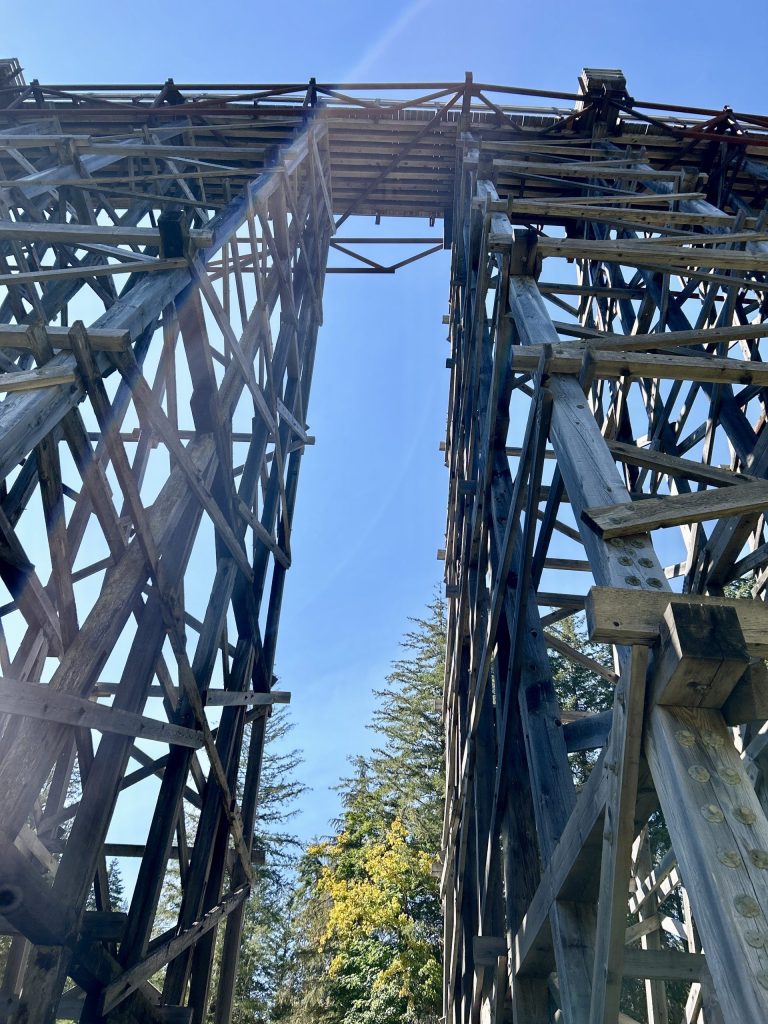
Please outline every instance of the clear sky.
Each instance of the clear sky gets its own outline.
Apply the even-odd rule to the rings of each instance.
[[[574,91],[581,67],[621,67],[636,98],[759,111],[767,108],[762,51],[768,31],[768,4],[734,0],[726,8],[713,2],[625,4],[595,0],[587,6],[566,0],[472,3],[455,0],[323,1],[205,3],[200,0],[133,0],[129,3],[39,0],[34,6],[6,0],[3,13],[3,56],[18,56],[28,77],[49,83],[104,82],[300,82],[313,76],[322,81],[460,81],[470,69],[477,81]],[[364,728],[372,706],[371,689],[383,680],[410,615],[420,614],[442,572],[434,553],[443,543],[446,472],[437,448],[444,435],[447,384],[445,331],[440,318],[447,309],[448,257],[443,253],[393,276],[330,276],[308,423],[318,442],[304,458],[277,665],[281,688],[293,691],[294,741],[305,750],[304,778],[312,787],[297,824],[303,836],[325,832],[338,806],[331,787],[345,771],[345,757],[365,750],[371,741]],[[415,234],[435,234],[422,222],[411,227]]]

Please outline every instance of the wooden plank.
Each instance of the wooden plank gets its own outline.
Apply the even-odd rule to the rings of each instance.
[[[43,366],[37,368],[0,374],[0,391],[9,392],[28,391],[75,383],[76,378],[74,372],[54,366]]]
[[[152,273],[183,269],[188,266],[187,260],[179,258],[169,259],[142,259],[137,256],[122,263],[107,264],[103,263],[61,268],[52,268],[44,267],[39,270],[0,274],[0,286],[15,286],[24,284],[47,283],[58,281],[80,280],[84,278],[103,277],[110,277],[117,274]]]
[[[655,450],[608,439],[606,443],[611,453],[623,463],[640,466],[671,477],[679,477],[716,486],[727,486],[742,482],[756,482],[758,478],[750,475],[716,467],[671,455]]]
[[[644,745],[680,866],[682,878],[688,889],[725,1020],[762,1019],[766,1001],[761,953],[748,941],[765,920],[768,897],[763,876],[749,852],[768,850],[768,823],[720,715],[713,710],[657,707]]]
[[[103,329],[89,328],[87,332],[91,348],[97,351],[119,351],[129,343],[131,335],[127,331],[116,329]],[[0,329],[0,348],[15,348],[29,350],[33,348],[30,326],[22,324],[1,324]],[[69,328],[49,325],[44,328],[45,334],[52,348],[70,350]]]
[[[768,658],[768,607],[764,602],[741,598],[718,597],[690,594],[655,593],[651,591],[630,591],[624,588],[592,587],[586,599],[586,615],[588,632],[591,639],[601,642],[616,644],[654,644],[659,637],[660,625],[667,607],[671,601],[699,606],[711,605],[730,608],[736,611],[747,652],[753,657]]]
[[[604,350],[619,350],[627,352],[635,352],[651,349],[663,350],[668,348],[687,347],[694,347],[715,342],[733,342],[768,337],[768,323],[711,327],[706,329],[670,330],[648,333],[623,334],[619,333],[594,333],[591,337],[571,343],[574,348],[596,348]]]
[[[201,735],[196,731],[96,703],[89,700],[53,690],[48,684],[41,684],[5,677],[0,680],[0,710],[6,713],[104,732],[112,732],[131,737],[198,749],[204,744]]]
[[[768,482],[750,482],[737,487],[720,488],[715,490],[684,493],[635,503],[587,508],[582,513],[583,520],[605,540],[647,533],[656,529],[765,511],[768,506]]]
[[[205,695],[205,706],[236,706],[240,705],[269,706],[276,704],[290,704],[291,694],[285,691],[272,691],[268,693],[263,693],[251,691],[240,692],[229,690],[208,689]]]
[[[613,683],[618,681],[617,675],[611,670],[602,664],[584,654],[551,632],[546,632],[544,636],[548,647],[556,650],[567,659],[585,668],[589,671]]]
[[[216,908],[210,911],[190,929],[164,942],[146,958],[126,971],[105,988],[101,1001],[104,1015],[108,1013],[129,996],[135,989],[216,925],[246,899],[249,893],[249,886],[242,886],[229,894]]]
[[[626,949],[624,953],[623,977],[692,982],[701,980],[707,973],[706,957],[702,954],[679,952],[667,949],[649,950]]]
[[[636,167],[626,166],[627,162],[626,158],[615,161],[603,161],[568,163],[541,162],[533,160],[527,161],[518,161],[497,158],[492,162],[500,172],[513,173],[518,177],[525,177],[529,175],[543,175],[549,177],[569,177],[595,179],[602,178],[613,180],[637,180],[641,178],[667,180],[678,178],[678,171],[660,171],[642,172]]]
[[[604,260],[631,266],[672,267],[685,271],[695,268],[699,270],[740,270],[746,272],[764,272],[768,266],[768,260],[764,254],[750,251],[745,252],[720,248],[691,247],[661,244],[658,240],[629,240],[583,241],[579,239],[561,239],[547,238],[539,240],[537,248],[542,257],[555,256],[572,259]],[[709,241],[708,236],[700,236],[705,244]]]
[[[0,219],[0,240],[17,240],[27,242],[41,242],[47,244],[64,244],[76,247],[81,242],[106,242],[111,244],[140,245],[160,247],[160,232],[155,228],[114,225],[82,224],[73,222],[65,223],[54,221],[44,221],[37,223],[29,221],[13,221]],[[194,245],[207,246],[212,244],[213,236],[209,230],[192,229],[189,234],[190,239]]]
[[[649,653],[647,648],[636,647],[616,689],[611,736],[606,756],[609,766],[604,824],[590,1012],[590,1024],[613,1024],[618,1015],[621,993],[622,971],[625,965],[624,934],[627,914],[626,903],[629,886],[637,788],[643,726],[643,716]]]
[[[603,205],[605,197],[587,202],[570,202],[566,200],[509,199],[507,208],[511,218],[524,217],[528,219],[545,218],[560,222],[574,218],[614,224],[621,224],[635,228],[655,228],[661,231],[676,226],[711,225],[719,229],[736,222],[734,217],[724,218],[718,215],[692,212],[640,208],[635,204],[627,208]],[[750,228],[757,224],[756,218],[751,218]],[[627,199],[644,199],[645,197],[626,196]]]
[[[597,345],[584,348],[573,345],[561,345],[553,348],[547,363],[549,373],[580,374],[587,358],[590,371],[597,378],[616,379],[625,377],[634,378],[651,378],[718,383],[734,383],[764,387],[768,383],[768,364],[762,362],[727,358],[719,358],[702,353],[701,357],[693,356],[659,354],[642,355],[638,353],[602,351]],[[511,351],[513,363],[517,371],[531,372],[537,368],[542,349],[538,346],[526,347],[514,346]]]

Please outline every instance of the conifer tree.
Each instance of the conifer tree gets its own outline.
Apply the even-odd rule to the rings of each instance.
[[[396,662],[382,689],[376,693],[378,703],[371,725],[379,743],[369,756],[352,759],[353,774],[341,783],[342,812],[333,838],[310,846],[302,862],[293,910],[294,968],[274,1009],[273,1020],[299,1024],[434,1024],[440,1013],[441,921],[438,885],[433,869],[439,850],[443,803],[443,745],[441,712],[445,651],[445,615],[443,602],[437,597],[403,640],[404,656]]]

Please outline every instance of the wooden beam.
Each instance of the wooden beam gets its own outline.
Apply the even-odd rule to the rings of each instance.
[[[105,988],[101,1001],[103,1013],[107,1014],[124,1000],[143,982],[147,980],[161,968],[167,964],[237,908],[249,895],[249,886],[243,886],[228,895],[219,905],[211,910],[190,929],[164,942],[146,958],[126,971]]]
[[[670,355],[655,353],[647,355],[636,353],[603,351],[595,345],[585,348],[563,344],[553,348],[547,362],[548,372],[579,375],[586,363],[594,377],[608,379],[629,378],[650,378],[717,383],[735,383],[765,387],[768,383],[768,365],[763,362],[714,357],[704,353],[700,356]],[[529,372],[535,370],[541,357],[541,347],[512,347],[512,360],[515,370]]]
[[[96,351],[119,351],[129,343],[130,335],[127,331],[121,330],[89,328],[87,332],[91,347]],[[9,348],[31,350],[34,346],[31,328],[23,324],[1,324],[0,329],[0,348]],[[68,327],[54,326],[49,325],[43,329],[51,348],[69,350],[71,346]]]
[[[127,736],[197,749],[203,745],[202,736],[196,731],[99,704],[89,700],[56,690],[48,684],[40,684],[6,677],[0,680],[0,711],[10,714],[105,732],[112,732]]]
[[[205,695],[205,706],[234,706],[245,705],[270,707],[275,704],[290,704],[291,694],[285,691],[272,691],[268,693],[263,693],[251,691],[240,692],[228,690],[208,689]]]
[[[586,508],[582,514],[583,520],[605,540],[647,533],[656,529],[722,518],[733,517],[764,510],[768,504],[768,483],[754,482],[735,487],[720,488],[715,490],[685,493],[629,504]]]
[[[671,477],[678,477],[715,486],[728,486],[738,483],[756,482],[758,478],[750,475],[716,467],[671,455],[657,450],[607,439],[607,445],[612,454],[623,463],[640,466]]]
[[[0,241],[15,240],[26,242],[38,242],[46,245],[61,244],[77,247],[79,242],[105,242],[109,244],[140,245],[160,247],[160,233],[158,229],[152,228],[117,225],[84,224],[72,222],[44,221],[37,223],[29,221],[13,221],[0,219]],[[210,246],[214,240],[211,231],[192,229],[189,234],[190,239],[195,246]]]
[[[609,765],[604,824],[590,1013],[591,1024],[613,1024],[619,1012],[622,974],[625,964],[624,932],[626,927],[626,899],[629,886],[638,778],[641,753],[645,694],[649,655],[647,648],[636,647],[617,687],[610,741],[606,756]]]

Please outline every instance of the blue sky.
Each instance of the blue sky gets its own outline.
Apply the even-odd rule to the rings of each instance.
[[[345,757],[367,749],[372,687],[381,685],[410,615],[420,614],[442,572],[434,551],[443,544],[446,473],[437,446],[444,434],[447,385],[445,329],[440,318],[447,308],[448,256],[442,253],[391,277],[333,276],[328,280],[309,422],[318,443],[304,459],[277,666],[281,688],[293,691],[294,741],[305,750],[304,779],[314,788],[303,804],[298,827],[304,837],[325,831],[338,806],[330,787],[345,773]],[[33,11],[17,2],[4,5],[4,54],[20,58],[27,77],[47,82],[194,82],[369,81],[458,81],[471,69],[477,81],[574,91],[581,67],[621,67],[636,98],[759,111],[767,106],[759,50],[768,29],[768,6],[735,0],[725,26],[721,4],[702,3],[625,5],[596,0],[589,5],[547,0],[531,4],[426,0],[380,4],[361,2],[213,4],[133,1],[129,4],[39,0]],[[427,223],[417,223],[411,233],[430,234]],[[355,226],[354,234],[373,229],[370,223]]]

